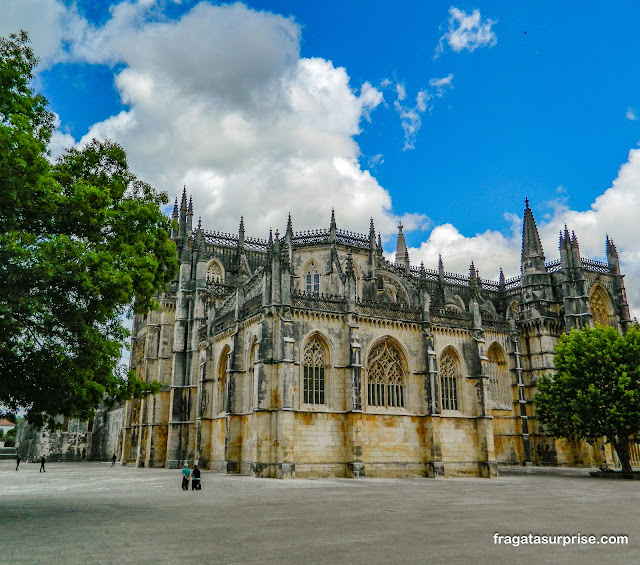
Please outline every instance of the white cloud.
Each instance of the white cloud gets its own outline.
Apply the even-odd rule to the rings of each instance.
[[[432,106],[429,102],[435,97],[439,98],[443,96],[446,90],[452,88],[453,73],[446,77],[440,78],[433,78],[429,80],[429,85],[434,92],[425,89],[418,91],[415,99],[415,103],[412,107],[404,102],[407,97],[406,88],[402,83],[398,83],[394,86],[397,97],[393,104],[395,110],[401,121],[401,126],[404,132],[404,138],[405,142],[403,150],[410,150],[414,149],[417,135],[422,125],[422,121],[421,117],[427,110],[431,111]]]
[[[1,9],[2,13],[0,20],[0,35],[5,37],[12,33],[16,33],[22,29],[27,30],[30,36],[32,47],[40,59],[40,69],[46,68],[67,58],[64,47],[68,43],[83,35],[87,26],[86,21],[79,15],[75,6],[66,7],[63,2],[55,0],[3,0]]]
[[[626,112],[625,118],[628,120],[634,121],[637,120],[637,116],[634,110],[630,107],[629,107]]]
[[[429,82],[429,86],[436,89],[435,95],[439,97],[443,97],[445,90],[452,88],[452,80],[454,75],[451,72],[448,76],[441,78],[432,78]]]
[[[127,109],[92,126],[80,143],[95,137],[114,139],[126,148],[131,166],[138,176],[175,196],[184,183],[194,198],[195,211],[208,229],[236,230],[240,215],[244,215],[248,234],[265,237],[270,227],[282,229],[291,210],[295,229],[315,228],[325,219],[327,226],[332,206],[338,211],[338,224],[367,233],[370,217],[375,217],[376,227],[385,234],[392,233],[399,218],[393,213],[390,195],[359,163],[360,151],[355,137],[383,99],[382,91],[365,81],[359,88],[352,86],[346,70],[320,58],[300,58],[300,28],[294,19],[251,9],[242,4],[218,5],[200,2],[176,21],[163,19],[157,1],[121,2],[111,8],[111,18],[101,26],[77,25],[78,34],[62,48],[48,48],[58,59],[108,65],[116,69],[115,85]],[[406,224],[423,225],[427,219],[418,213],[402,219]],[[60,133],[55,136],[56,150],[69,145],[69,135]],[[60,9],[59,1],[42,2],[47,5]],[[381,155],[371,162],[380,164]]]
[[[488,18],[483,21],[478,9],[473,10],[471,14],[452,6],[449,10],[450,17],[448,21],[448,30],[440,39],[438,46],[436,48],[436,58],[444,51],[446,43],[455,52],[459,52],[465,49],[472,52],[478,47],[487,46],[491,47],[497,44],[497,37],[491,28],[497,22]]]

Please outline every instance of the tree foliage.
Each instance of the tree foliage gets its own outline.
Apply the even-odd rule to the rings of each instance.
[[[29,87],[37,63],[25,32],[0,39],[0,403],[11,409],[27,408],[30,422],[39,424],[55,415],[86,418],[101,401],[139,396],[158,389],[158,384],[141,382],[118,365],[121,348],[128,336],[121,319],[133,301],[139,313],[154,307],[154,298],[176,274],[177,263],[175,246],[168,236],[169,222],[159,207],[167,202],[167,194],[159,194],[130,171],[123,148],[112,142],[94,140],[81,149],[70,149],[53,164],[49,163],[47,145],[53,131],[53,120],[45,98]]]
[[[556,350],[554,361],[557,371],[556,375],[540,378],[537,384],[538,392],[535,398],[536,413],[552,435],[572,439],[582,439],[592,442],[603,437],[613,445],[617,452],[625,472],[631,472],[629,457],[629,441],[640,432],[640,332],[634,324],[623,336],[615,328],[598,326],[594,329],[586,327],[581,330],[573,330],[561,338]]]

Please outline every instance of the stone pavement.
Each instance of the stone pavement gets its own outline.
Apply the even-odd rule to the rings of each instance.
[[[640,563],[639,483],[635,481],[613,481],[589,478],[585,470],[563,475],[528,473],[514,474],[494,479],[305,479],[291,480],[257,479],[203,472],[203,491],[181,491],[180,471],[115,466],[106,463],[47,463],[47,473],[38,473],[39,464],[22,463],[17,473],[14,462],[0,461],[0,563],[92,564],[97,563],[174,564],[346,563],[511,564],[555,563],[560,564]],[[628,535],[627,545],[494,545],[494,533],[502,535]]]

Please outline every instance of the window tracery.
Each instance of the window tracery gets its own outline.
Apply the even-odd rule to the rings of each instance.
[[[502,348],[494,342],[487,352],[488,364],[487,368],[488,372],[491,398],[493,406],[502,406],[511,408],[513,401],[510,378],[504,354]]]
[[[459,370],[457,357],[451,351],[445,351],[440,358],[440,374],[441,404],[443,410],[459,410],[458,393],[458,378]]]
[[[367,398],[369,406],[405,407],[405,375],[401,355],[387,339],[373,347],[369,355],[367,370],[368,377],[367,384]]]
[[[316,264],[312,261],[307,267],[305,275],[305,289],[306,293],[313,294],[319,294],[320,290],[320,275]]]
[[[600,324],[604,326],[611,326],[613,321],[613,309],[608,295],[605,289],[597,283],[594,287],[591,293],[590,300],[590,308],[594,324]]]
[[[312,337],[307,343],[304,350],[303,363],[303,399],[304,403],[313,404],[324,404],[325,400],[325,353],[324,348],[320,340],[316,337]]]
[[[222,267],[220,263],[214,260],[208,265],[206,275],[206,283],[224,283],[224,275]]]

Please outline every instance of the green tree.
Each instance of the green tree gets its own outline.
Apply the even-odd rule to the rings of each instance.
[[[81,150],[70,149],[53,164],[49,163],[47,146],[53,130],[53,119],[45,98],[30,88],[36,61],[25,32],[0,39],[0,404],[11,410],[27,409],[29,422],[39,425],[57,415],[87,419],[100,402],[137,396],[158,390],[158,383],[144,383],[119,365],[121,348],[129,334],[121,321],[133,302],[137,313],[154,307],[154,295],[164,290],[177,271],[176,245],[168,238],[170,223],[159,208],[168,202],[166,194],[159,194],[130,171],[123,148],[112,142],[94,140]]]
[[[571,439],[582,439],[592,442],[603,437],[614,446],[622,465],[623,472],[631,472],[629,449],[630,442],[640,431],[640,332],[635,324],[623,335],[613,328],[598,326],[594,329],[586,327],[581,330],[573,330],[561,338],[556,350],[554,361],[557,371],[556,375],[541,377],[537,382],[538,392],[535,399],[537,415],[553,436]]]

